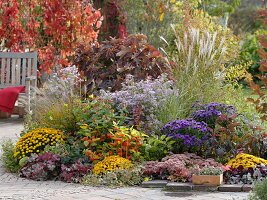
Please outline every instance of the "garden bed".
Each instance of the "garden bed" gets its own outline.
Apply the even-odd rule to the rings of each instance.
[[[165,37],[160,37],[165,44],[161,46],[158,41],[159,35],[151,39],[152,34],[149,29],[149,37],[138,33],[147,25],[142,23],[137,26],[138,31],[128,35],[125,30],[126,16],[116,16],[123,12],[113,1],[107,4],[119,10],[107,14],[103,19],[112,19],[110,15],[114,14],[119,31],[107,40],[98,40],[98,33],[109,29],[109,23],[105,21],[103,30],[100,30],[103,17],[101,12],[109,9],[94,9],[92,5],[83,1],[72,2],[53,0],[49,3],[38,0],[30,4],[25,0],[17,4],[16,0],[10,4],[8,0],[4,0],[0,22],[10,21],[15,23],[0,23],[0,37],[4,51],[38,51],[38,68],[48,73],[53,73],[40,88],[32,88],[36,93],[31,101],[24,104],[34,104],[34,109],[26,114],[24,128],[17,143],[7,142],[3,144],[3,163],[6,170],[15,173],[24,178],[41,181],[56,180],[94,186],[120,187],[125,186],[163,187],[170,190],[180,190],[187,191],[198,190],[242,192],[250,190],[252,185],[259,189],[256,183],[260,181],[265,185],[267,180],[266,87],[266,45],[265,36],[252,39],[250,46],[243,45],[232,30],[221,24],[221,20],[227,15],[214,17],[218,12],[209,13],[208,7],[188,1],[151,1],[149,8],[140,1],[141,12],[132,12],[133,16],[145,17],[145,22],[155,22],[150,29]],[[226,185],[216,186],[191,185],[192,176],[222,176]],[[266,23],[266,11],[260,10],[257,17]],[[17,80],[11,80],[8,73],[0,75],[2,80],[9,80],[14,84]],[[230,11],[237,4],[235,0],[226,8],[220,9]],[[208,4],[214,8],[222,6],[213,1]],[[249,89],[254,95],[243,94]],[[25,17],[29,19],[25,25]],[[170,23],[175,19],[175,24]]]

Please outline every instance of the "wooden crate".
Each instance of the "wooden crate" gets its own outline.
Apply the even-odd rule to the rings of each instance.
[[[0,118],[8,118],[12,116],[8,113],[4,112],[0,110]]]
[[[25,114],[25,108],[20,106],[15,105],[17,106],[14,107],[13,114],[18,115],[19,115],[20,118],[23,118]]]

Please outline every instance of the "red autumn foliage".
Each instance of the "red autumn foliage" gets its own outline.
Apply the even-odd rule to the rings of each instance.
[[[2,42],[4,51],[13,51],[17,52],[32,51],[38,51],[38,53],[40,64],[40,68],[49,73],[54,65],[68,65],[74,53],[76,48],[82,45],[87,47],[96,42],[98,35],[98,30],[101,25],[101,15],[99,10],[95,10],[86,0],[19,0],[1,0],[0,5],[0,41]]]
[[[255,107],[257,111],[258,112],[263,114],[262,118],[261,116],[262,121],[267,121],[267,104],[266,100],[267,88],[267,35],[261,35],[263,36],[259,36],[260,40],[260,42],[263,48],[259,50],[259,54],[261,58],[261,65],[259,69],[259,70],[263,73],[257,77],[262,81],[259,85],[254,83],[255,82],[250,82],[250,86],[253,91],[254,91],[253,94],[258,95],[258,98],[256,99],[249,98],[248,100],[254,103]],[[262,21],[266,26],[267,24],[267,11],[263,9],[262,9],[258,11],[258,19]]]

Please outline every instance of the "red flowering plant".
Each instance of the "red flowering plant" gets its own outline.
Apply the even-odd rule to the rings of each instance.
[[[143,139],[146,135],[141,133],[135,129],[123,126],[119,126],[117,123],[113,122],[114,124],[112,129],[109,129],[109,133],[102,133],[95,131],[91,132],[89,125],[85,124],[81,126],[82,130],[81,131],[86,137],[83,138],[85,148],[84,153],[91,161],[95,161],[102,160],[105,156],[118,155],[127,159],[132,160],[139,161],[141,157],[140,149],[143,144]]]
[[[80,127],[78,134],[82,138],[83,142],[85,148],[83,152],[91,161],[102,160],[106,156],[113,155],[117,155],[133,160],[138,160],[140,157],[139,147],[142,146],[142,138],[144,135],[132,128],[122,126],[125,121],[129,119],[126,112],[122,109],[118,111],[116,111],[114,106],[111,101],[102,99],[98,97],[90,96],[90,98],[82,102],[77,102],[74,108],[74,115],[76,119],[77,123]]]

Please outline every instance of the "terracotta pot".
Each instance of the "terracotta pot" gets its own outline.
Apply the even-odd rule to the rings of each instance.
[[[192,178],[192,183],[194,184],[207,185],[212,186],[221,185],[223,181],[223,174],[219,175],[193,175]]]

